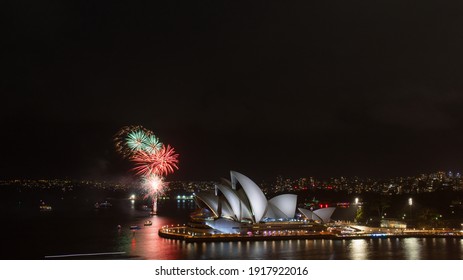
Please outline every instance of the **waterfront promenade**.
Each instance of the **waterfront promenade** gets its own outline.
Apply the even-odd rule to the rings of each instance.
[[[212,234],[205,232],[192,230],[184,225],[180,226],[165,226],[160,229],[158,233],[160,237],[168,239],[182,240],[188,242],[222,242],[245,241],[291,240],[313,240],[317,239],[336,240],[366,239],[389,238],[454,238],[461,239],[463,236],[463,232],[459,230],[449,229],[413,229],[405,230],[378,228],[359,226],[359,231],[354,233],[335,233],[327,231],[315,232],[291,231],[274,231],[255,234],[250,233],[246,234]]]

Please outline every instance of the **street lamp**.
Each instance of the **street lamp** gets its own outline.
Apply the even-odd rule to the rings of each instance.
[[[355,220],[353,221],[358,222],[359,214],[362,214],[358,211],[360,211],[359,203],[359,199],[357,196],[354,200],[354,204],[356,209],[356,213]]]
[[[410,220],[412,217],[412,211],[413,199],[411,198],[408,199],[408,203],[410,210]]]

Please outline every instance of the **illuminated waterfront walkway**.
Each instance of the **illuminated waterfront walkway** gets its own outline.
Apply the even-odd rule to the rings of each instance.
[[[463,232],[459,230],[447,229],[437,229],[423,230],[413,229],[403,230],[397,229],[375,228],[361,226],[355,227],[362,229],[355,233],[334,233],[329,231],[311,232],[304,230],[278,230],[264,231],[257,234],[250,232],[246,234],[231,234],[209,233],[200,229],[193,229],[183,225],[171,225],[169,226],[163,226],[159,231],[159,236],[169,239],[183,240],[187,242],[211,242],[234,241],[253,241],[276,240],[319,239],[344,240],[345,239],[362,239],[385,238],[407,238],[411,237],[418,238],[463,238]]]

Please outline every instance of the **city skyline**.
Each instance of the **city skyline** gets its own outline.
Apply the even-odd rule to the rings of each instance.
[[[131,176],[129,164],[120,159],[114,151],[112,138],[121,126],[142,125],[176,148],[179,154],[179,170],[168,180],[209,180],[226,176],[229,169],[238,170],[260,181],[278,175],[300,177],[309,174],[319,177],[355,176],[368,177],[392,177],[432,172],[436,170],[461,170],[463,155],[463,92],[461,78],[463,42],[460,35],[462,5],[457,1],[448,2],[436,10],[431,3],[420,3],[419,10],[400,1],[367,4],[338,1],[327,3],[296,3],[287,6],[273,1],[262,3],[186,3],[180,6],[171,3],[119,4],[102,2],[75,7],[68,3],[52,3],[48,5],[27,1],[27,6],[14,2],[1,13],[8,27],[4,29],[6,56],[3,66],[8,70],[0,85],[3,107],[0,111],[1,143],[0,179],[18,178],[67,178],[105,180]]]
[[[260,187],[267,193],[296,192],[326,191],[335,192],[343,192],[349,194],[375,193],[389,195],[416,194],[425,193],[429,193],[437,191],[456,192],[463,190],[463,180],[460,173],[447,172],[440,171],[434,173],[392,178],[374,178],[346,177],[317,178],[313,176],[297,178],[284,177],[279,175],[274,178],[257,182]],[[59,189],[63,188],[63,190],[91,186],[97,188],[111,190],[119,190],[138,189],[142,183],[139,179],[133,178],[125,181],[101,181],[62,179],[24,179],[0,180],[0,186],[13,187],[25,187],[31,189]],[[169,181],[166,191],[194,193],[198,191],[211,190],[222,180],[215,180],[205,181]]]

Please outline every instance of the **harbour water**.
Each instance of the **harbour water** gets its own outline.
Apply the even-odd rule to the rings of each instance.
[[[158,236],[158,229],[165,225],[174,225],[187,223],[188,215],[194,208],[193,201],[178,201],[172,200],[159,204],[159,215],[152,217],[137,204],[128,199],[113,199],[111,209],[93,209],[92,202],[68,204],[64,207],[49,212],[29,211],[22,210],[16,213],[2,214],[2,222],[3,226],[1,259],[32,259],[61,258],[65,255],[119,253],[112,255],[73,257],[87,259],[106,259],[110,258],[165,260],[188,259],[204,260],[211,259],[267,259],[328,260],[332,259],[353,260],[382,259],[380,260],[463,259],[463,240],[454,238],[389,238],[346,240],[299,240],[240,242],[188,243],[181,241],[165,239]],[[152,226],[143,226],[146,220],[152,220]],[[131,230],[129,226],[139,226],[140,230]]]

